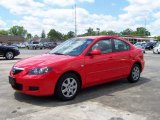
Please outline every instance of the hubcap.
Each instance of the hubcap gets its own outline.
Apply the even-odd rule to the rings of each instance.
[[[135,66],[133,69],[132,74],[133,81],[134,79],[135,81],[139,79],[140,74],[140,70],[139,67]]]
[[[75,79],[73,78],[67,78],[67,80],[66,78],[62,84],[61,90],[63,95],[66,97],[70,97],[74,96],[77,90],[77,83]]]
[[[12,59],[13,57],[13,53],[12,52],[8,52],[6,55],[8,59]]]

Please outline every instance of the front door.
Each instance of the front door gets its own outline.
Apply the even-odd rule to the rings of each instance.
[[[106,40],[101,40],[94,44],[90,50],[90,51],[96,49],[97,49],[101,50],[102,54],[98,55],[90,56],[92,55],[85,56],[85,64],[86,80],[86,84],[89,85],[101,83],[101,82],[109,80],[113,77],[114,69],[113,67],[114,65],[113,61],[111,60],[112,58],[112,40],[110,39]]]

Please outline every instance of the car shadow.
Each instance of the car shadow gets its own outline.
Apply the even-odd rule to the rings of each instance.
[[[132,88],[133,87],[139,86],[143,84],[145,84],[151,81],[150,79],[142,77],[140,81],[136,83],[131,83],[133,84],[128,83],[126,79],[116,81],[108,83],[101,85],[91,87],[81,90],[81,91],[74,100],[68,101],[60,101],[58,100],[54,97],[38,97],[26,95],[18,92],[15,92],[14,97],[15,95],[15,99],[21,102],[25,102],[31,104],[39,106],[49,107],[53,107],[67,105],[74,104],[87,101],[89,100],[103,96],[114,96],[113,93],[120,91],[121,91]]]
[[[1,59],[0,57],[0,61],[12,61],[17,60],[21,60],[23,58],[15,58],[12,60],[6,60],[6,59],[2,57]]]

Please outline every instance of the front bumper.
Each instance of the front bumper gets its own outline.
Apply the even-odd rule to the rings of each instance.
[[[16,75],[15,76],[11,74],[10,73],[9,79],[14,79],[14,81],[12,84],[10,80],[9,81],[10,85],[11,83],[12,88],[19,92],[30,95],[37,96],[50,96],[54,94],[54,89],[56,84],[56,80],[58,77],[56,79],[56,75],[54,76],[49,75],[47,76],[48,75],[41,76],[43,75],[38,76],[40,75],[34,76],[36,75],[31,76],[31,75],[24,76],[24,77]]]
[[[18,56],[20,53],[20,51],[18,50],[16,51],[15,52],[15,56]]]

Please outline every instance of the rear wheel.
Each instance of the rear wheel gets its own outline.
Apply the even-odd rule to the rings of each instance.
[[[134,83],[139,81],[141,70],[139,65],[138,64],[134,64],[131,70],[130,74],[128,78],[128,80],[130,83]]]
[[[6,51],[5,57],[7,60],[11,60],[15,57],[13,52],[12,51],[8,51],[7,53]]]
[[[60,100],[65,100],[63,101],[71,100],[75,98],[77,94],[80,89],[80,83],[78,78],[75,74],[71,73],[66,73],[68,74],[63,75],[59,80],[56,87],[55,94]]]

